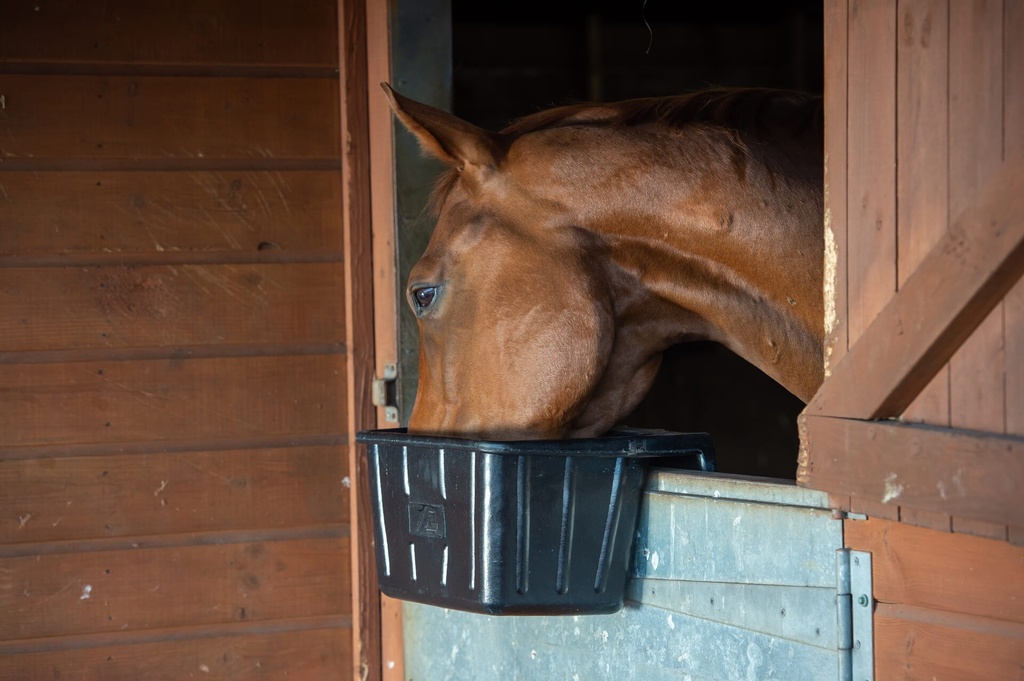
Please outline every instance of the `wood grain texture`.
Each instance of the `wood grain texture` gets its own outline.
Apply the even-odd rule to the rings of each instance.
[[[883,503],[874,499],[852,496],[851,498],[850,509],[852,513],[865,515],[870,517],[891,520],[898,520],[900,516],[900,507],[896,505],[891,505]]]
[[[343,266],[338,264],[252,265],[192,265],[136,267],[0,268],[0,306],[12,323],[0,329],[0,352],[6,351],[212,345],[277,344],[336,344],[340,349],[344,336],[343,309],[335,303],[343,291]]]
[[[968,518],[954,517],[952,520],[952,531],[959,533],[971,534],[975,536],[1004,541],[1008,540],[1008,526],[1002,523],[982,521]]]
[[[960,517],[1008,525],[1024,525],[1024,507],[1020,503],[1020,481],[1024,479],[1024,439],[998,435],[907,424],[895,421],[872,422],[824,417],[807,417],[806,434],[809,448],[815,453],[813,461],[801,470],[800,483],[813,488],[831,490],[866,501],[938,512]]]
[[[1019,163],[1024,163],[1024,4],[1017,2],[1005,3],[1003,90],[1004,156]],[[1005,411],[1007,433],[1024,436],[1024,281],[1020,281],[1007,295],[1003,304],[1004,313]]]
[[[1024,165],[1008,162],[1003,164],[973,205],[961,214],[896,296],[875,319],[861,341],[853,346],[808,406],[804,413],[870,419],[898,416],[1018,280],[1024,265],[1024,223],[1017,218],[1024,209]],[[873,376],[873,381],[863,381],[864,376]]]
[[[368,115],[368,63],[367,6],[362,0],[338,0],[340,58],[341,62],[341,127],[347,143],[342,158],[344,203],[343,224],[345,238],[347,355],[346,412],[348,430],[352,433],[378,426],[370,392],[374,375],[374,267],[388,267],[373,260],[373,221],[370,172],[371,142]],[[349,468],[353,483],[351,506],[352,548],[350,562],[353,584],[351,610],[353,614],[353,677],[365,681],[378,681],[382,674],[380,593],[377,584],[375,551],[373,547],[373,520],[366,458],[361,447],[351,447]],[[379,35],[374,44],[375,56],[391,49],[387,35]]]
[[[1024,663],[1024,626],[991,619],[950,614],[935,610],[879,604],[874,619],[876,680],[881,681],[897,680],[908,681],[975,681],[979,679],[1019,679]]]
[[[125,632],[190,625],[194,626],[329,615],[348,611],[350,594],[347,538],[318,539],[64,554],[0,559],[0,609],[8,615],[0,622],[0,639],[8,640],[107,632]]]
[[[907,424],[895,421],[874,422],[822,417],[807,417],[806,433],[808,446],[815,454],[813,461],[801,470],[800,482],[818,490],[835,490],[854,497],[853,510],[860,513],[857,500],[883,504],[895,509],[900,506],[1007,525],[1024,523],[1024,509],[1019,502],[1021,483],[1024,478],[1024,438]],[[856,458],[848,456],[850,452],[857,452]]]
[[[905,506],[900,508],[899,521],[915,526],[927,528],[944,532],[949,532],[953,531],[953,518],[947,513],[940,511],[917,509]]]
[[[950,162],[949,202],[951,215],[958,215],[974,206],[985,187],[993,181],[1003,164],[1003,1],[996,0],[988,2],[954,2],[950,4],[950,24],[957,28],[949,34],[949,108]],[[952,426],[995,432],[1005,432],[1004,405],[1003,310],[1000,302],[950,360],[950,416]],[[1024,161],[1015,165],[1024,174]]]
[[[274,633],[241,633],[237,635],[93,647],[0,656],[0,678],[28,681],[82,681],[103,679],[111,681],[176,681],[189,678],[230,679],[234,681],[274,681],[291,678],[307,681],[335,681],[339,678],[337,670],[348,668],[351,658],[350,629],[339,627],[330,629],[303,630]]]
[[[367,133],[371,142],[369,152],[370,211],[373,228],[369,247],[372,253],[373,318],[374,372],[381,377],[387,364],[399,364],[398,310],[397,239],[395,220],[396,201],[393,115],[385,97],[378,95],[378,83],[392,80],[391,59],[391,3],[370,2],[366,4],[367,80]],[[404,661],[402,602],[380,594],[380,616],[381,680],[386,681],[403,681],[407,678]],[[377,407],[376,423],[386,424],[384,407]]]
[[[79,541],[102,538],[235,530],[275,529],[345,523],[348,519],[347,457],[343,448],[323,446],[253,450],[143,454],[123,453],[100,456],[0,461],[0,489],[4,490],[4,513],[0,515],[0,543],[7,545],[37,542]]]
[[[284,4],[270,0],[240,3],[235,0],[155,0],[143,4],[126,0],[114,0],[101,3],[84,3],[73,0],[56,0],[45,3],[3,3],[0,7],[0,62],[99,63],[233,65],[300,65],[336,67],[335,5],[331,0],[298,0]]]
[[[892,297],[896,289],[896,190],[895,173],[896,151],[896,73],[894,68],[896,43],[896,3],[850,0],[848,60],[848,225],[847,229],[848,305],[849,345],[853,347],[878,313]]]
[[[869,519],[865,521],[847,521],[844,527],[844,539],[846,547],[872,552],[873,586],[875,599],[881,603],[901,604],[1014,622],[1024,624],[1024,548],[997,541],[958,534],[944,533],[879,519]],[[876,629],[876,642],[880,639]]]
[[[5,96],[5,107],[0,115],[0,159],[61,160],[90,159],[189,159],[198,170],[208,159],[337,159],[340,145],[337,124],[337,81],[327,78],[292,79],[280,78],[221,78],[28,75],[0,75],[0,90]]]
[[[1004,356],[1005,366],[1006,432],[1013,435],[1024,436],[1024,281],[1021,281],[1009,292],[1004,300],[1004,331],[1005,335]]]
[[[341,250],[341,187],[337,171],[216,171],[198,170],[191,172],[2,172],[0,178],[0,264],[31,263],[38,258],[97,254],[166,256],[187,253],[209,256],[229,254],[290,254],[318,251],[339,254]]]
[[[826,315],[826,334],[824,346],[826,376],[848,350],[848,331],[848,167],[847,129],[848,121],[848,50],[849,8],[847,0],[834,0],[825,4],[824,25],[824,45],[825,65],[824,92],[825,112],[824,225],[826,241],[824,294]]]
[[[10,446],[188,440],[230,440],[235,438],[345,432],[344,413],[345,358],[341,355],[150,360],[16,365],[0,365],[0,446]]]
[[[899,3],[897,59],[897,245],[897,285],[901,287],[946,231],[948,224],[948,24],[949,0],[909,0]],[[939,425],[949,425],[949,391],[948,368],[943,368],[902,414],[902,419]]]

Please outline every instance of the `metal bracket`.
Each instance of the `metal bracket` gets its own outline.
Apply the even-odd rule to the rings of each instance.
[[[871,553],[846,549],[839,549],[837,553],[837,613],[840,636],[839,649],[844,657],[840,666],[840,681],[874,681],[873,628],[874,601],[872,591]]]
[[[383,407],[385,411],[385,422],[399,423],[399,415],[397,403],[397,394],[396,383],[398,375],[397,365],[393,363],[384,365],[383,377],[379,378],[375,377],[372,383],[372,392],[371,397],[373,406]]]

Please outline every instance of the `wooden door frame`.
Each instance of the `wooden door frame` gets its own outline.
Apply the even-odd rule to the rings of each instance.
[[[378,11],[382,3],[371,0],[337,0],[342,162],[347,368],[348,442],[350,501],[353,657],[352,678],[362,680],[380,680],[382,676],[382,605],[376,577],[367,465],[353,438],[358,431],[377,427],[378,414],[370,399],[376,360],[381,354],[376,344],[385,344],[391,336],[384,330],[378,331],[374,326],[390,317],[376,310],[374,261],[376,245],[372,227],[375,216],[371,189],[374,154],[370,121],[369,64],[379,57],[379,49],[374,49],[374,59],[369,59],[370,50],[368,13]]]
[[[349,432],[395,426],[387,418],[384,406],[373,407],[370,389],[375,378],[387,375],[387,367],[401,364],[399,316],[400,312],[398,240],[400,229],[396,197],[400,179],[396,163],[397,146],[392,113],[378,84],[396,79],[393,67],[409,70],[405,61],[416,61],[415,71],[430,70],[416,54],[398,59],[404,63],[393,64],[392,36],[397,27],[415,31],[415,12],[406,12],[393,0],[338,0],[339,56],[343,158],[342,168],[345,221],[346,306],[347,314]],[[354,678],[401,681],[404,677],[401,603],[382,595],[378,589],[366,461],[361,449],[351,442],[349,452],[351,486]],[[418,41],[413,52],[425,50],[441,59],[427,42]],[[433,90],[447,93],[450,77]],[[420,3],[415,8],[430,14],[431,8]],[[420,177],[405,182],[423,184]]]

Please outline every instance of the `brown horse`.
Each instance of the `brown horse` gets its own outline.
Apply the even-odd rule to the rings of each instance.
[[[439,219],[427,250],[410,274],[407,297],[420,323],[420,368],[418,393],[409,424],[410,431],[427,434],[454,434],[498,439],[584,437],[603,434],[633,409],[651,386],[665,350],[678,342],[703,339],[721,342],[806,402],[823,380],[823,310],[822,111],[820,98],[761,90],[707,91],[684,96],[557,108],[526,117],[499,133],[486,131],[441,110],[402,97],[384,85],[394,111],[426,151],[449,165],[434,194]]]

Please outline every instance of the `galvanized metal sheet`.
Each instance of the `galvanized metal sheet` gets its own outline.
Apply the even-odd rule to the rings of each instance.
[[[649,606],[626,608],[614,615],[565,617],[490,617],[407,603],[405,609],[406,675],[419,681],[477,681],[481,679],[515,679],[525,681],[591,681],[597,679],[675,679],[693,681],[748,681],[752,679],[784,679],[788,681],[817,681],[837,677],[840,653]]]
[[[839,648],[836,611],[836,589],[744,584],[636,579],[631,581],[627,587],[627,598],[635,602],[742,628],[781,639],[835,650]]]
[[[820,500],[791,486],[712,475],[657,473],[649,479],[638,524],[633,581],[629,585],[627,607],[615,615],[566,617],[492,617],[405,603],[406,670],[417,681],[455,681],[487,678],[586,681],[609,678],[685,679],[690,681],[772,679],[819,681],[838,678],[849,663],[848,653],[840,650],[837,620],[837,550],[842,547],[842,526]]]
[[[645,494],[638,525],[633,576],[638,578],[836,588],[835,551],[842,546],[841,522],[832,518],[829,511],[801,507],[739,501],[703,496],[685,496],[657,492]]]

